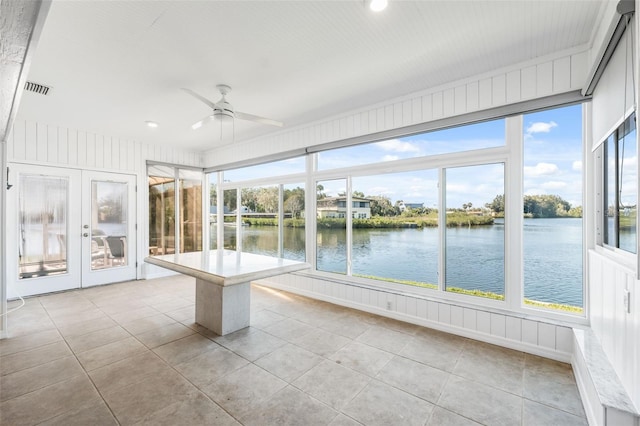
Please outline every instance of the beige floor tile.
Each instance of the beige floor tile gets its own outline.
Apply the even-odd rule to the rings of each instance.
[[[357,426],[361,425],[361,423],[354,420],[347,416],[343,414],[340,414],[334,418],[329,425],[330,426]]]
[[[426,426],[479,426],[481,424],[460,415],[447,410],[436,406],[434,409],[430,419]]]
[[[319,325],[319,327],[326,331],[352,339],[355,339],[366,331],[371,327],[371,324],[365,321],[357,315],[350,314],[341,318],[325,322]]]
[[[55,329],[43,331],[17,337],[12,337],[10,327],[9,329],[9,338],[4,339],[0,339],[0,356],[3,356],[36,348],[42,346],[59,341],[63,340],[59,332]]]
[[[191,335],[175,341],[165,344],[152,350],[172,366],[189,360],[205,352],[220,347],[217,343],[198,334],[191,334]]]
[[[195,334],[195,331],[179,323],[174,323],[168,325],[150,330],[137,335],[136,338],[148,347],[153,348],[181,339],[190,335]]]
[[[295,340],[293,343],[318,355],[328,358],[343,347],[350,342],[350,340],[342,336],[319,329],[316,329]]]
[[[152,303],[154,304],[148,304],[155,309],[160,312],[167,312],[174,311],[177,309],[185,308],[189,308],[193,309],[194,301],[185,299],[180,297],[175,297],[175,298],[162,302]]]
[[[371,381],[366,388],[355,397],[342,411],[347,415],[366,425],[424,425],[431,415],[434,405],[407,393],[377,381]]]
[[[163,314],[158,314],[152,316],[136,319],[130,322],[123,323],[122,326],[125,329],[130,333],[135,336],[150,330],[170,325],[176,323],[175,320]]]
[[[93,370],[118,361],[138,354],[147,350],[145,346],[133,337],[130,337],[77,354],[78,359],[83,366],[88,371]]]
[[[581,417],[585,417],[585,413],[577,386],[574,381],[569,381],[566,377],[561,375],[557,376],[546,371],[540,370],[525,369],[524,374],[524,397],[531,400],[562,410]]]
[[[328,358],[337,363],[373,377],[394,357],[394,355],[379,349],[357,342],[350,342],[337,352]]]
[[[185,400],[177,401],[169,405],[147,415],[135,425],[164,426],[191,425],[239,426],[239,423],[219,406],[201,393],[198,393]]]
[[[26,351],[16,353],[0,357],[0,376],[44,364],[63,357],[72,355],[72,352],[64,341],[57,342],[42,346]]]
[[[126,330],[119,326],[112,327],[103,329],[80,335],[67,337],[65,339],[72,350],[76,353],[84,352],[101,346],[127,338],[131,336]]]
[[[266,328],[287,318],[286,317],[275,312],[271,311],[267,309],[262,309],[257,311],[252,308],[250,322],[252,327],[256,327],[262,329]]]
[[[242,424],[248,426],[278,425],[287,426],[296,426],[301,424],[308,425],[327,425],[338,413],[326,405],[317,400],[290,386],[288,386],[278,392],[269,399],[240,419]]]
[[[103,394],[141,381],[150,376],[170,369],[170,367],[154,353],[150,351],[145,351],[138,355],[132,356],[96,369],[89,372],[89,375],[98,389]]]
[[[523,392],[524,353],[480,342],[468,342],[465,347],[454,368],[453,373],[459,376],[495,387],[517,395],[522,396]]]
[[[263,329],[266,332],[277,337],[290,342],[302,337],[306,334],[316,329],[307,324],[291,318],[287,318]]]
[[[332,361],[325,360],[293,382],[292,385],[298,388],[317,399],[327,404],[336,410],[340,410],[346,405],[368,384],[371,379],[364,375],[348,368],[339,365]]]
[[[286,341],[267,333],[257,329],[253,329],[249,328],[224,336],[219,337],[214,339],[216,342],[250,361],[254,361],[264,356],[285,345]]]
[[[355,339],[360,342],[383,350],[395,354],[399,354],[409,342],[413,340],[413,337],[407,334],[385,328],[378,326],[372,326]]]
[[[74,356],[68,356],[47,363],[5,375],[0,378],[0,401],[5,401],[59,382],[71,379],[73,377],[86,374]]]
[[[88,406],[98,404],[102,401],[99,395],[86,375],[81,375],[66,381],[58,383],[1,403],[0,410],[3,424],[12,425],[24,425],[37,424],[75,409],[79,409]]]
[[[290,382],[296,379],[309,370],[321,362],[323,358],[309,351],[291,344],[288,344],[277,349],[271,353],[255,361],[255,364],[284,380]]]
[[[195,397],[199,392],[196,388],[176,372],[170,369],[166,369],[156,374],[149,376],[143,380],[124,387],[112,390],[103,394],[105,400],[121,424],[130,425],[142,420],[147,416],[178,402],[187,401]]]
[[[409,393],[433,403],[437,402],[446,383],[449,377],[449,373],[403,357],[396,356],[380,371],[376,378],[381,381]]]
[[[195,305],[192,305],[181,308],[164,312],[168,316],[179,322],[195,322]]]
[[[287,383],[264,370],[252,364],[249,364],[241,368],[202,388],[206,394],[234,417],[238,418],[250,412],[281,389],[285,387]]]
[[[432,336],[428,335],[417,336],[411,339],[400,353],[400,355],[430,366],[450,372],[454,369],[466,343],[464,340],[453,337],[449,339],[438,334]]]
[[[71,312],[64,310],[59,316],[55,317],[52,316],[52,320],[53,320],[57,327],[64,327],[73,324],[85,321],[95,320],[104,317],[105,315],[99,308],[94,307],[89,309],[78,312]]]
[[[577,416],[536,402],[524,399],[523,420],[523,426],[537,426],[548,425],[571,426],[589,426],[586,418]]]
[[[213,349],[209,350],[182,363],[177,364],[173,367],[190,381],[200,388],[204,386],[208,385],[248,364],[248,361],[225,348],[216,345]]]
[[[123,324],[138,319],[153,316],[158,314],[159,312],[151,307],[145,306],[133,310],[129,310],[112,315],[110,315],[113,320],[120,324]]]
[[[522,418],[522,398],[495,388],[452,375],[445,386],[437,405],[483,424],[508,425],[520,425]]]
[[[99,403],[85,407],[75,408],[71,411],[65,413],[48,420],[40,424],[39,426],[85,426],[89,425],[94,426],[105,426],[118,425],[117,421],[102,399]]]
[[[62,326],[58,326],[60,333],[66,338],[73,336],[76,336],[112,327],[119,325],[105,314],[103,316],[93,319],[70,324]]]

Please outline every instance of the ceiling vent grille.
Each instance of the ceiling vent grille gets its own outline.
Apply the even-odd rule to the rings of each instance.
[[[51,87],[40,84],[33,82],[27,81],[25,84],[25,90],[44,95],[47,95],[51,89]]]

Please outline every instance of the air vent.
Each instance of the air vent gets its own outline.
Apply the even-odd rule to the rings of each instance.
[[[51,87],[40,84],[33,82],[27,81],[25,84],[25,90],[44,95],[47,95],[51,89]]]

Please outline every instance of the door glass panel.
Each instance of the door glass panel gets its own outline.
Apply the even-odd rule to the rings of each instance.
[[[127,265],[127,201],[128,187],[127,183],[91,180],[91,243],[90,247],[91,253],[91,270],[102,269]]]
[[[190,170],[179,170],[180,212],[180,253],[199,251],[202,250],[202,173]]]
[[[161,255],[175,252],[175,224],[174,201],[175,199],[174,178],[163,176],[152,176],[150,173],[149,178],[149,255]]]
[[[20,279],[67,273],[67,237],[68,233],[67,214],[69,180],[65,177],[34,175],[20,175],[19,180],[19,275]]]

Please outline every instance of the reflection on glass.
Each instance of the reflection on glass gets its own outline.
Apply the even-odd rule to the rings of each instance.
[[[210,238],[210,244],[209,248],[214,251],[217,247],[217,188],[216,184],[217,178],[217,174],[212,172],[209,176],[210,182],[209,205],[209,214]]]
[[[425,170],[414,172],[398,173],[352,178],[353,193],[352,202],[353,231],[352,253],[353,263],[352,275],[409,285],[420,287],[438,288],[438,250],[439,243],[437,226],[438,222],[438,179],[437,170]]]
[[[304,184],[292,185],[284,185],[283,200],[284,216],[283,249],[282,258],[299,261],[306,261],[305,248],[305,218],[304,214],[305,208],[305,193]]]
[[[345,274],[347,273],[346,221],[345,216],[347,211],[345,194],[346,180],[341,179],[318,182],[316,187],[317,195],[316,199],[317,217],[317,234],[316,238],[317,252],[316,260],[317,264],[317,270]]]
[[[445,287],[447,291],[502,300],[504,299],[504,220],[496,219],[487,204],[504,194],[504,164],[489,164],[485,165],[453,168],[446,169]]]
[[[637,231],[636,226],[637,207],[638,169],[636,139],[635,115],[626,120],[622,127],[618,149],[619,167],[618,173],[619,191],[619,248],[633,253],[637,253]]]
[[[20,174],[19,179],[19,229],[20,233],[19,246],[19,279],[67,273],[67,252],[66,248],[68,231],[67,215],[69,182],[67,178],[61,177]]]
[[[128,187],[127,183],[123,183],[92,180],[91,185],[91,264],[92,270],[108,268],[127,265],[127,199]]]
[[[618,247],[616,217],[617,213],[616,202],[616,187],[617,183],[616,170],[616,138],[614,133],[606,140],[604,148],[605,174],[605,194],[604,198],[605,206],[605,232],[603,238],[604,243],[613,247]]]

